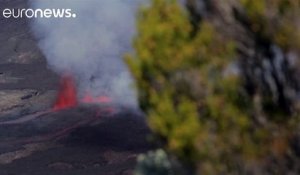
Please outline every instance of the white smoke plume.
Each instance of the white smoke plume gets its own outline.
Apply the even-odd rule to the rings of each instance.
[[[82,95],[87,91],[91,92],[94,96],[103,95],[107,95],[113,99],[113,101],[119,104],[129,106],[136,106],[137,102],[136,93],[132,86],[132,80],[126,66],[123,61],[123,54],[131,50],[131,40],[135,33],[135,20],[137,9],[143,0],[30,0],[30,6],[34,9],[54,9],[61,8],[72,9],[72,12],[77,14],[76,18],[39,18],[33,19],[32,25],[32,29],[38,40],[40,48],[46,57],[49,65],[57,73],[62,74],[67,71],[74,75],[78,83],[79,94]]]

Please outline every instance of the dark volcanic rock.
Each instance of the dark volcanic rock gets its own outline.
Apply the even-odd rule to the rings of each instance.
[[[114,107],[115,113],[104,112],[107,107],[88,106],[59,111],[50,110],[56,97],[59,79],[57,75],[47,68],[47,63],[30,31],[29,22],[25,19],[4,19],[1,14],[0,19],[0,138],[0,175],[89,175],[130,174],[135,166],[137,154],[147,151],[151,147],[145,138],[149,132],[142,115],[133,110]],[[22,0],[0,0],[0,12],[5,8],[23,8],[27,6],[26,1]]]
[[[10,124],[6,124],[0,123],[0,175],[18,174],[33,175],[61,175],[70,174],[74,175],[111,174],[118,174],[131,171],[135,166],[136,155],[144,152],[152,148],[147,141],[146,137],[149,131],[141,115],[134,111],[123,109],[116,113],[99,113],[100,107],[89,107],[57,111],[58,112],[49,111],[27,121],[23,120]]]
[[[0,0],[0,13],[1,11],[0,20],[0,71],[0,89],[38,89],[42,90],[55,89],[57,86],[57,76],[47,68],[46,61],[44,57],[38,47],[36,41],[32,35],[30,29],[29,25],[30,21],[25,18],[18,18],[20,19],[11,18],[7,19],[2,16],[3,9],[8,8],[12,9],[15,8],[27,8],[27,1],[21,0]]]

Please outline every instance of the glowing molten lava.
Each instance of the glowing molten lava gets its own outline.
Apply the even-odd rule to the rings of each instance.
[[[95,104],[106,103],[111,103],[112,99],[106,96],[102,96],[94,97],[88,92],[86,94],[83,98],[78,101],[77,98],[77,93],[75,83],[73,77],[68,74],[67,74],[63,76],[62,77],[60,85],[60,88],[56,101],[54,105],[54,110],[61,110],[67,108],[75,107],[79,104],[77,103]]]
[[[81,101],[84,103],[111,103],[111,99],[110,98],[106,96],[95,97],[91,96],[88,92]]]
[[[64,75],[61,80],[60,89],[58,94],[57,99],[54,106],[54,110],[59,110],[76,106],[78,104],[77,100],[77,96],[76,87],[74,81],[72,77],[68,75]]]

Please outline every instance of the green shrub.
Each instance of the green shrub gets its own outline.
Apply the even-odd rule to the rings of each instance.
[[[185,165],[192,165],[197,172],[204,174],[240,174],[257,171],[252,167],[262,167],[266,165],[265,161],[272,157],[279,158],[284,156],[290,151],[289,142],[292,137],[297,117],[278,122],[268,115],[276,115],[265,112],[261,102],[265,100],[263,96],[251,95],[246,91],[241,74],[235,72],[233,67],[237,61],[236,42],[217,31],[213,24],[207,20],[202,20],[195,35],[192,30],[192,26],[188,12],[174,0],[153,0],[151,6],[142,8],[138,16],[138,33],[134,41],[135,54],[127,55],[126,60],[136,81],[141,107],[147,115],[149,124],[156,138],[163,142],[168,153],[176,155]],[[281,34],[270,33],[271,28],[268,23],[264,23],[269,19],[265,16],[266,1],[240,0],[246,8],[247,15],[262,32],[275,37]],[[257,116],[255,111],[261,109],[261,116]],[[282,47],[289,46],[283,42],[279,43]],[[264,120],[263,124],[259,124],[258,120]],[[278,115],[286,116],[290,114],[283,113]]]

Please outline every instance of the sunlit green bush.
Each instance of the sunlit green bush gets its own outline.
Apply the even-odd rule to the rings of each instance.
[[[200,23],[196,34],[192,33],[192,25],[187,11],[174,0],[153,0],[151,6],[142,8],[138,16],[138,33],[134,41],[135,53],[125,57],[137,84],[141,107],[147,115],[149,124],[156,138],[163,142],[168,153],[173,154],[186,165],[194,168],[196,172],[204,174],[242,174],[247,172],[258,173],[273,158],[279,159],[285,156],[290,150],[289,142],[293,135],[293,131],[298,120],[296,113],[284,120],[274,120],[270,113],[265,113],[261,107],[262,116],[256,116],[255,110],[259,108],[260,102],[264,96],[251,95],[245,90],[242,77],[238,72],[234,71],[237,61],[236,42],[217,31],[212,23],[204,19]],[[247,16],[253,23],[253,29],[265,36],[272,37],[281,47],[288,47],[289,42],[283,41],[286,36],[280,36],[280,25],[273,32],[271,24],[266,23],[269,19],[265,14],[265,10],[270,10],[266,6],[266,1],[241,0],[241,5],[244,5]],[[265,124],[259,124],[258,120],[263,120]],[[284,117],[291,114],[277,114]],[[279,6],[274,5],[274,9]]]

